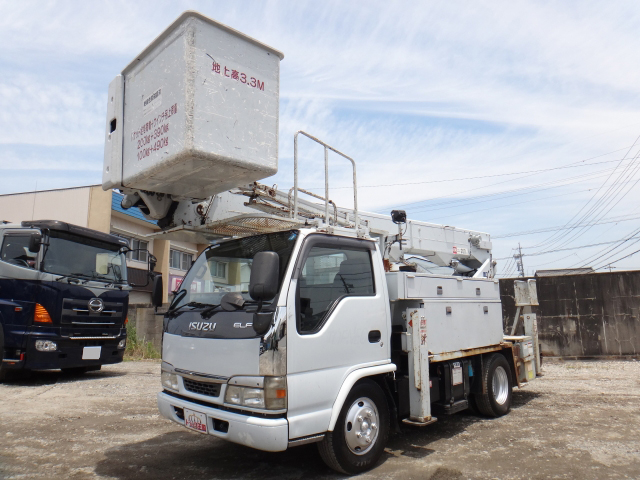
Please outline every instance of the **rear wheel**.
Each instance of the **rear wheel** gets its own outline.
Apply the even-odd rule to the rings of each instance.
[[[477,408],[482,414],[493,417],[498,417],[506,414],[510,409],[513,387],[509,365],[505,357],[499,354],[492,354],[487,360],[482,376],[482,388],[485,393],[476,395],[475,397]]]
[[[342,408],[333,432],[328,432],[322,442],[318,444],[319,451],[322,458],[327,465],[338,472],[349,474],[356,474],[367,470],[374,466],[379,459],[387,442],[389,431],[389,410],[386,398],[380,386],[371,380],[366,380],[353,387]]]

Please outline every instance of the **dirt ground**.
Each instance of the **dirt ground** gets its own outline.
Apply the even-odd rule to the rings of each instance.
[[[0,384],[0,478],[134,478],[138,479],[273,478],[302,479],[340,477],[324,466],[312,444],[275,454],[261,452],[189,431],[158,416],[155,395],[159,388],[160,364],[151,362],[127,362],[80,376],[72,376],[51,372],[39,373],[31,379]],[[387,451],[379,465],[361,478],[440,479],[578,478],[583,479],[640,478],[640,361],[572,362],[545,364],[545,376],[527,387],[515,391],[513,408],[509,415],[498,419],[486,419],[464,413],[440,418],[437,423],[422,429],[406,427],[390,439]]]

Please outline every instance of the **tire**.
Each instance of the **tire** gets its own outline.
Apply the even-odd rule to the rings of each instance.
[[[6,379],[7,373],[7,369],[4,365],[3,358],[4,360],[4,338],[3,327],[1,323],[0,325],[0,382],[4,381]]]
[[[334,431],[326,433],[324,440],[318,444],[319,452],[324,462],[331,468],[339,472],[347,474],[355,474],[363,472],[373,467],[379,460],[384,450],[389,435],[390,421],[389,407],[384,393],[378,384],[371,380],[364,380],[354,386],[345,401],[335,426]]]
[[[504,415],[509,412],[512,398],[512,390],[513,386],[510,367],[505,357],[500,354],[495,353],[487,358],[482,375],[482,388],[486,393],[475,395],[476,404],[479,411],[483,414],[490,417],[499,417]]]

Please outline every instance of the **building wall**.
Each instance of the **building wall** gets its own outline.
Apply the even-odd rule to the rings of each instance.
[[[93,187],[79,187],[75,188],[4,195],[0,195],[0,220],[6,220],[17,223],[27,220],[39,220],[46,219],[57,220],[89,228],[89,220],[90,200]],[[99,220],[99,212],[103,211],[100,206],[99,195],[96,195],[94,222],[100,227],[104,227],[103,221]]]
[[[105,191],[99,186],[94,186],[90,188],[87,223],[89,228],[106,233],[110,233],[111,209],[112,190]]]
[[[545,277],[537,277],[537,287],[539,306],[535,307],[538,320],[539,338],[542,354],[549,356],[573,357],[613,356],[640,355],[640,271],[604,273]],[[513,283],[514,279],[501,279],[500,286],[505,326],[511,326],[516,310],[514,298]]]

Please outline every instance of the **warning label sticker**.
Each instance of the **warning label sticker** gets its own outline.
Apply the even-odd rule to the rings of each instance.
[[[144,99],[143,100],[143,115],[145,116],[156,108],[162,104],[162,89],[160,88]]]

